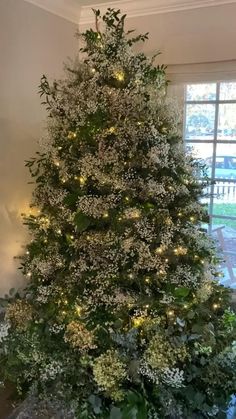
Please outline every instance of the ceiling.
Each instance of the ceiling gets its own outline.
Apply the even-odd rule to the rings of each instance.
[[[193,9],[227,4],[236,3],[236,0],[100,0],[102,1],[96,0],[24,0],[48,11],[80,25],[84,25],[92,23],[94,19],[93,13],[91,11],[91,7],[98,8],[102,11],[106,10],[109,7],[120,8],[123,12],[127,13],[129,17],[144,16],[183,10]]]

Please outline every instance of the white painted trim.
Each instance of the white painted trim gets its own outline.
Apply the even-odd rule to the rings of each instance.
[[[81,7],[78,2],[77,0],[25,0],[25,1],[30,3],[49,12],[54,14],[74,23],[79,24],[80,15]]]
[[[99,9],[103,13],[108,7],[121,9],[122,12],[127,14],[128,18],[158,14],[198,8],[222,5],[224,5],[232,3],[236,3],[236,0],[116,0],[109,3],[96,3],[92,5],[86,6],[81,6],[81,12],[79,24],[84,25],[94,23],[94,16],[92,12],[91,8]]]
[[[99,9],[102,13],[106,11],[108,7],[121,9],[122,12],[127,14],[128,18],[166,13],[184,10],[192,9],[236,3],[236,0],[114,0],[110,2],[95,3],[87,6],[82,6],[83,0],[79,4],[78,0],[24,0],[52,13],[75,23],[82,25],[93,24],[94,22],[94,16],[91,8]]]

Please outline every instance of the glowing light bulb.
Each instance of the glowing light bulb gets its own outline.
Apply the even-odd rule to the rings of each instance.
[[[188,305],[186,304],[184,304],[184,308],[187,309],[188,307]]]
[[[117,80],[121,82],[124,81],[125,75],[123,71],[116,71],[114,74],[114,75]]]
[[[55,166],[59,167],[60,165],[59,161],[56,161],[54,162]]]
[[[30,252],[28,251],[26,251],[26,253],[28,256]]]
[[[61,232],[61,229],[58,229],[57,232],[59,234],[61,234],[62,230]]]
[[[106,211],[103,215],[103,218],[108,218],[109,217],[109,213],[107,212]]]
[[[160,247],[156,248],[156,253],[161,254],[163,253],[163,249],[160,245]]]
[[[113,126],[109,128],[108,131],[108,132],[112,134],[113,132],[114,134],[116,130],[117,129]]]
[[[165,260],[166,263],[170,261],[169,260],[167,257]]]
[[[94,69],[93,67],[91,70],[92,73],[95,73],[96,71],[95,67]]]
[[[183,214],[180,212],[176,215],[178,215],[178,217],[182,217]]]
[[[146,283],[150,283],[150,277],[146,277],[145,280]]]
[[[167,313],[169,317],[170,315],[170,317],[174,316],[174,311],[173,310],[169,310]]]
[[[135,278],[133,277],[135,276],[131,273],[127,275],[129,276],[128,277],[131,279]]]
[[[62,183],[66,183],[66,179],[64,177],[62,180]]]
[[[149,304],[147,304],[146,303],[145,308],[149,308]]]
[[[80,317],[82,310],[80,306],[76,306],[76,311],[77,315],[79,315]]]
[[[213,309],[215,309],[219,308],[219,305],[216,303],[213,304]]]
[[[82,176],[80,176],[79,179],[81,185],[84,185],[86,181],[86,178]]]
[[[191,216],[190,219],[191,222],[193,222],[197,219],[193,216]]]
[[[73,240],[74,239],[74,235],[70,235],[70,239]]]
[[[76,132],[69,131],[68,135],[67,136],[68,139],[71,140],[76,138],[77,136]]]
[[[131,201],[130,200],[130,199],[127,195],[125,198],[126,203],[127,202]]]
[[[32,275],[31,271],[30,273],[29,271],[27,274],[27,277],[31,277]]]
[[[141,317],[134,318],[133,320],[133,324],[135,327],[139,327],[140,326],[144,323],[145,319],[146,318],[139,316]]]

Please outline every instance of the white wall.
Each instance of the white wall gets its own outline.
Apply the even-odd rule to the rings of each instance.
[[[40,99],[37,93],[41,75],[45,73],[53,78],[62,75],[63,61],[69,56],[74,56],[77,51],[77,41],[74,36],[76,29],[76,25],[22,0],[0,0],[0,137],[0,295],[11,287],[22,283],[22,277],[17,271],[17,265],[20,261],[14,261],[13,257],[21,252],[22,246],[26,239],[26,228],[22,226],[20,215],[27,207],[32,189],[27,183],[30,179],[27,171],[24,166],[24,160],[32,156],[37,147],[37,142],[40,138],[45,118],[45,113],[40,103]]]

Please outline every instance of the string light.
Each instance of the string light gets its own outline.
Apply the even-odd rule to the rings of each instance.
[[[86,178],[82,176],[80,176],[79,179],[81,185],[84,185],[86,182]]]
[[[134,326],[137,327],[141,326],[144,322],[145,320],[145,318],[140,316],[141,317],[134,318],[133,321]]]
[[[184,304],[184,308],[187,309],[188,307],[188,305],[186,304]]]
[[[63,233],[62,232],[61,229],[58,229],[57,232],[59,234]]]
[[[79,315],[80,317],[82,310],[83,309],[79,306],[76,306],[76,311],[77,315]]]
[[[73,240],[74,239],[74,235],[70,235],[70,239]]]
[[[146,283],[150,283],[150,277],[146,277],[145,280]]]
[[[91,70],[92,73],[95,73],[96,71],[95,67],[94,69],[93,67]]]
[[[160,254],[163,253],[163,249],[164,251],[163,247],[159,246],[161,247],[156,248],[156,253]]]
[[[59,161],[56,161],[54,162],[55,166],[59,167],[60,165]]]
[[[115,78],[119,81],[121,82],[124,81],[125,76],[123,71],[116,71],[114,74]]]
[[[188,251],[188,249],[184,247],[180,246],[174,249],[174,253],[177,255],[186,255]]]
[[[197,219],[193,216],[192,216],[189,218],[191,222],[193,222]]]
[[[103,218],[108,218],[109,217],[109,213],[107,212],[106,211],[103,215]]]
[[[167,257],[165,260],[166,263],[170,261],[169,260]]]
[[[175,313],[174,312],[173,310],[169,310],[167,313],[169,317],[173,317]]]
[[[129,276],[128,277],[131,279],[135,278],[133,277],[135,276],[131,273],[127,275]]]
[[[108,132],[112,134],[113,132],[114,134],[116,130],[117,129],[113,126],[109,128],[108,131]]]
[[[182,217],[183,214],[180,212],[179,211],[177,215],[179,216],[177,217]]]
[[[215,310],[220,307],[219,304],[215,303],[213,305],[213,309],[215,309]]]
[[[30,273],[29,271],[27,274],[27,277],[31,277],[32,275],[31,271]]]
[[[28,256],[30,252],[28,251],[26,251],[26,253]]]
[[[76,132],[69,131],[68,135],[67,136],[68,139],[71,140],[76,138],[77,136]]]
[[[66,183],[66,179],[64,177],[62,180],[62,183]]]
[[[127,195],[125,198],[126,203],[127,202],[131,201],[130,200],[130,199]]]

